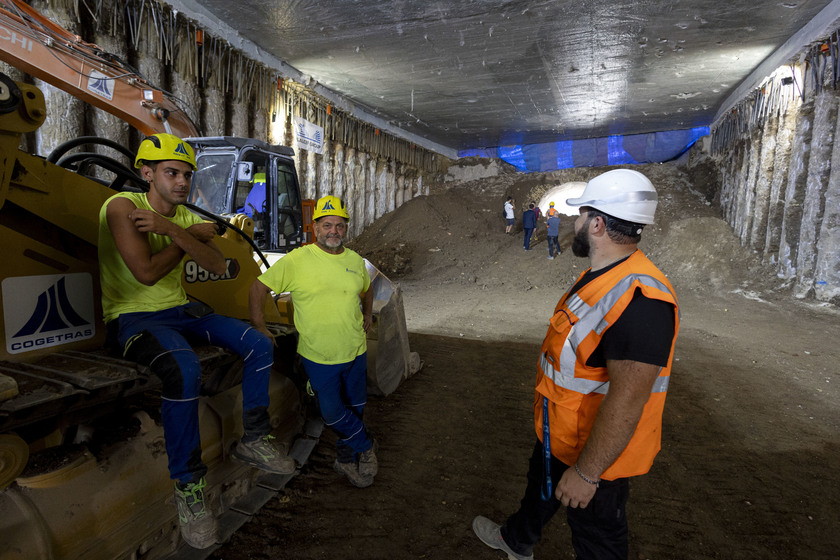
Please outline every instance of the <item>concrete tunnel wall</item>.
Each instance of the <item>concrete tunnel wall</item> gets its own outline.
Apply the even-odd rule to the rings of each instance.
[[[316,199],[329,193],[346,199],[351,215],[349,238],[355,237],[370,223],[414,197],[429,193],[423,179],[443,158],[425,152],[423,162],[433,162],[422,167],[412,164],[418,157],[401,159],[399,149],[392,149],[395,155],[389,155],[385,149],[364,151],[334,140],[326,133],[323,154],[317,154],[294,146],[292,118],[296,113],[308,118],[315,111],[307,106],[322,102],[316,94],[300,84],[295,84],[294,103],[281,98],[281,107],[271,107],[284,120],[280,137],[274,137],[269,108],[257,98],[256,87],[248,95],[239,91],[233,81],[212,74],[212,68],[203,80],[180,71],[176,53],[168,57],[162,52],[160,30],[154,29],[153,18],[147,16],[146,25],[133,41],[128,37],[123,13],[99,14],[100,25],[92,25],[70,5],[36,0],[31,3],[35,9],[68,30],[133,64],[149,82],[171,92],[196,110],[198,123],[206,136],[228,135],[254,138],[276,144],[295,147],[295,162],[302,197]],[[37,132],[22,139],[22,149],[45,156],[64,142],[84,135],[103,136],[135,150],[143,136],[119,119],[0,61],[0,70],[15,80],[35,84],[44,92],[47,108],[47,121]],[[395,139],[376,129],[377,147]],[[228,45],[226,49],[236,57],[236,51]],[[287,81],[287,90],[294,85]],[[157,9],[169,9],[160,4]]]
[[[743,245],[749,247],[776,270],[777,275],[789,283],[796,298],[813,298],[838,305],[840,301],[840,140],[840,96],[830,68],[822,75],[815,75],[812,68],[825,68],[819,61],[826,51],[817,48],[803,54],[794,83],[782,84],[780,75],[773,75],[712,128],[711,155],[720,173],[719,200],[723,217],[731,226]]]

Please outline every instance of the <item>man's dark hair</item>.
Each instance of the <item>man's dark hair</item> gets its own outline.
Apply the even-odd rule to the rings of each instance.
[[[586,207],[588,218],[601,217],[604,221],[609,238],[615,243],[620,244],[633,244],[638,243],[641,239],[641,235],[644,225],[631,222],[614,217],[590,207]]]
[[[529,208],[532,209],[535,207],[533,203],[531,203],[530,205],[529,203]]]

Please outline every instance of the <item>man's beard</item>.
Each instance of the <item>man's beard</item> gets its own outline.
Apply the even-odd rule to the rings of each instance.
[[[583,226],[574,236],[572,246],[572,251],[575,256],[584,258],[589,257],[590,249],[590,245],[587,233],[587,228]]]
[[[339,248],[343,246],[343,238],[339,237],[332,237],[324,236],[323,245],[331,249],[335,249]]]

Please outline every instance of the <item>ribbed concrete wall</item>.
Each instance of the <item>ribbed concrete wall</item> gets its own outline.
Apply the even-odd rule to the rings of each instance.
[[[805,92],[804,102],[800,93],[789,92],[790,99],[768,114],[739,116],[740,132],[732,136],[713,156],[719,170],[721,182],[720,197],[721,212],[743,244],[761,254],[765,261],[775,266],[779,277],[790,280],[796,298],[815,298],[840,305],[840,142],[835,141],[840,133],[840,94],[832,87],[812,87]],[[731,134],[732,129],[721,125],[713,134]],[[739,110],[748,110],[760,105],[756,102]]]

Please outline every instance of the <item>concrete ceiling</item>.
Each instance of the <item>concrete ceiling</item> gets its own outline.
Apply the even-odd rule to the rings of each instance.
[[[833,22],[838,0],[635,0],[580,0],[575,2],[544,0],[473,0],[454,2],[435,0],[286,0],[190,0],[173,4],[218,20],[271,56],[284,61],[300,73],[409,134],[453,150],[685,129],[708,125],[740,84],[742,89],[756,68],[775,54],[780,65],[816,37],[803,36],[803,28],[822,33]]]

